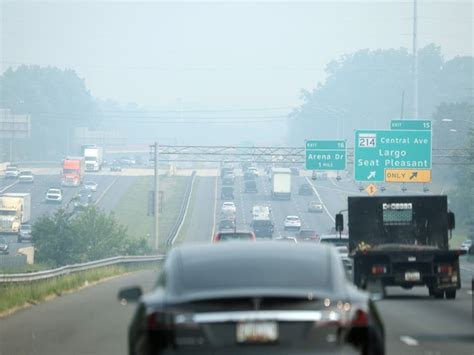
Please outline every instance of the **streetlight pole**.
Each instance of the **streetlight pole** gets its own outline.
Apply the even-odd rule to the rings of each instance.
[[[159,202],[159,167],[158,160],[159,162],[158,144],[156,141],[153,146],[154,146],[154,235],[155,249],[157,253],[159,249],[159,209],[160,211]]]
[[[413,78],[414,100],[414,118],[418,120],[418,68],[417,33],[417,0],[413,0]]]

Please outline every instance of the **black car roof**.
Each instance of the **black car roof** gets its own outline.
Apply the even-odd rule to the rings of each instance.
[[[168,262],[171,279],[169,292],[171,298],[184,301],[212,298],[220,298],[257,295],[264,296],[279,296],[298,297],[306,295],[310,292],[324,296],[344,293],[345,275],[336,252],[332,247],[321,245],[286,244],[263,242],[236,242],[234,243],[198,244],[178,247],[170,253]]]

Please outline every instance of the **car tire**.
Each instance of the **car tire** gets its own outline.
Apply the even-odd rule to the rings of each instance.
[[[434,298],[437,299],[443,299],[444,297],[444,292],[442,291],[433,291]]]
[[[446,299],[455,299],[456,297],[456,289],[452,290],[449,290],[445,291],[445,295]]]

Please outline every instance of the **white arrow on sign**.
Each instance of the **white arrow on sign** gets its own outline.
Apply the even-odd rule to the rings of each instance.
[[[376,176],[376,171],[371,171],[367,178],[369,181],[371,178],[375,178]]]

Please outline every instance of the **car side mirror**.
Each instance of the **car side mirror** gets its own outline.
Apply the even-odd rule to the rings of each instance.
[[[336,214],[335,223],[335,228],[337,232],[342,232],[344,229],[344,219],[342,214],[341,213],[337,213],[339,214]]]
[[[451,230],[455,229],[455,214],[452,212],[448,212],[448,229]]]
[[[118,298],[121,304],[125,305],[128,303],[134,303],[138,301],[139,300],[143,293],[141,288],[137,286],[126,288],[120,290],[118,294]]]

